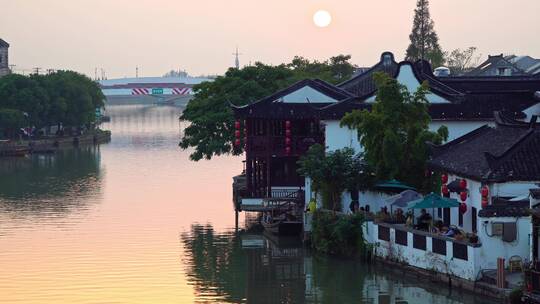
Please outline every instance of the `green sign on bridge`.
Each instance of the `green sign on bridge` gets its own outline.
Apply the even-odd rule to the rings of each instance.
[[[162,95],[163,93],[163,88],[153,88],[152,90],[152,94],[155,95]]]

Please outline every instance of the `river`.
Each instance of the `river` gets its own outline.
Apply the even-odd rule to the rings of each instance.
[[[183,108],[151,105],[110,105],[107,110],[112,119],[102,127],[112,131],[112,142],[98,146],[63,150],[54,155],[36,155],[25,158],[0,159],[0,303],[230,303],[493,303],[481,298],[420,280],[408,278],[380,267],[371,267],[354,260],[343,260],[313,255],[297,242],[285,239],[280,240],[255,233],[234,233],[231,178],[242,170],[241,157],[219,157],[209,161],[191,162],[188,151],[182,151],[178,146],[182,126],[178,119]]]

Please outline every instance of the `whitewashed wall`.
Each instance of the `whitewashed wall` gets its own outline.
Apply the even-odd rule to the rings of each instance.
[[[488,124],[493,126],[495,122],[489,121],[459,121],[437,120],[433,120],[429,125],[429,130],[435,132],[443,125],[447,127],[449,132],[448,141],[450,141],[462,136],[484,125]]]
[[[343,127],[340,126],[340,121],[336,120],[328,120],[324,121],[325,127],[325,137],[326,151],[329,152],[348,147],[353,149],[357,153],[364,151],[358,140],[358,134],[356,129],[351,129],[345,126]]]
[[[282,101],[286,103],[333,103],[337,100],[326,95],[311,87],[307,85],[287,95],[283,96]]]
[[[422,250],[413,248],[413,233],[408,232],[407,246],[400,245],[395,243],[395,230],[390,228],[390,242],[378,239],[378,226],[373,222],[366,222],[363,228],[364,235],[372,244],[376,244],[375,255],[379,257],[401,262],[421,269],[432,270],[446,274],[450,274],[468,280],[475,281],[481,268],[478,259],[482,257],[478,253],[481,247],[477,247],[467,246],[467,253],[468,259],[464,260],[453,257],[453,250],[452,241],[446,241],[446,255],[444,256],[432,252],[432,242],[431,237],[426,236],[426,250]]]
[[[482,269],[496,269],[497,257],[504,257],[507,265],[509,258],[515,255],[520,256],[524,261],[529,259],[531,250],[530,241],[530,236],[532,232],[531,217],[525,217],[516,218],[510,217],[496,217],[494,218],[479,218],[479,228],[478,235],[482,246],[478,252],[478,266]],[[515,241],[510,243],[502,241],[501,236],[488,236],[492,234],[491,227],[492,222],[515,222],[517,226],[517,237]]]

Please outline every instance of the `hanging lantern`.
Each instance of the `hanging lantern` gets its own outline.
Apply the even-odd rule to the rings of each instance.
[[[290,130],[291,126],[291,123],[288,119],[285,123],[285,126],[286,130]]]
[[[286,146],[290,146],[291,144],[291,140],[288,136],[287,138],[286,136],[285,141]]]
[[[460,197],[461,201],[466,201],[467,199],[467,193],[466,191],[462,191],[460,194]]]
[[[291,135],[291,130],[289,129],[288,128],[285,132],[285,136],[288,137],[292,136]]]
[[[489,194],[489,188],[487,186],[483,186],[481,189],[481,195],[482,197],[486,197],[487,198]]]
[[[241,144],[241,140],[240,139],[236,139],[235,142],[235,146],[239,147]]]
[[[447,195],[449,192],[448,186],[445,184],[443,184],[442,187],[441,191],[443,195]]]
[[[462,189],[466,189],[467,187],[467,183],[466,179],[461,179],[459,185],[460,183],[460,188]]]
[[[241,125],[240,121],[236,120],[238,121],[235,121],[235,129],[239,130],[241,126]]]
[[[459,212],[462,214],[466,213],[467,209],[467,205],[464,203],[460,203],[459,208]]]
[[[448,175],[446,174],[442,174],[441,177],[441,181],[444,185],[445,184],[448,182]]]
[[[235,136],[236,138],[240,138],[241,134],[241,131],[240,130],[236,130],[235,132]]]
[[[482,201],[481,202],[482,208],[486,208],[488,205],[488,198],[486,197],[482,197]]]
[[[286,155],[290,155],[291,151],[291,148],[287,146],[285,149],[285,151]]]

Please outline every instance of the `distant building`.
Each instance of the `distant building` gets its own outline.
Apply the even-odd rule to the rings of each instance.
[[[505,56],[501,53],[500,55],[488,56],[488,59],[472,70],[464,75],[467,76],[523,76],[540,75],[540,59],[536,59],[529,56],[521,56],[511,55]]]
[[[9,60],[8,53],[9,47],[10,45],[5,41],[0,38],[0,77],[4,76],[10,73],[9,65],[8,58]]]

